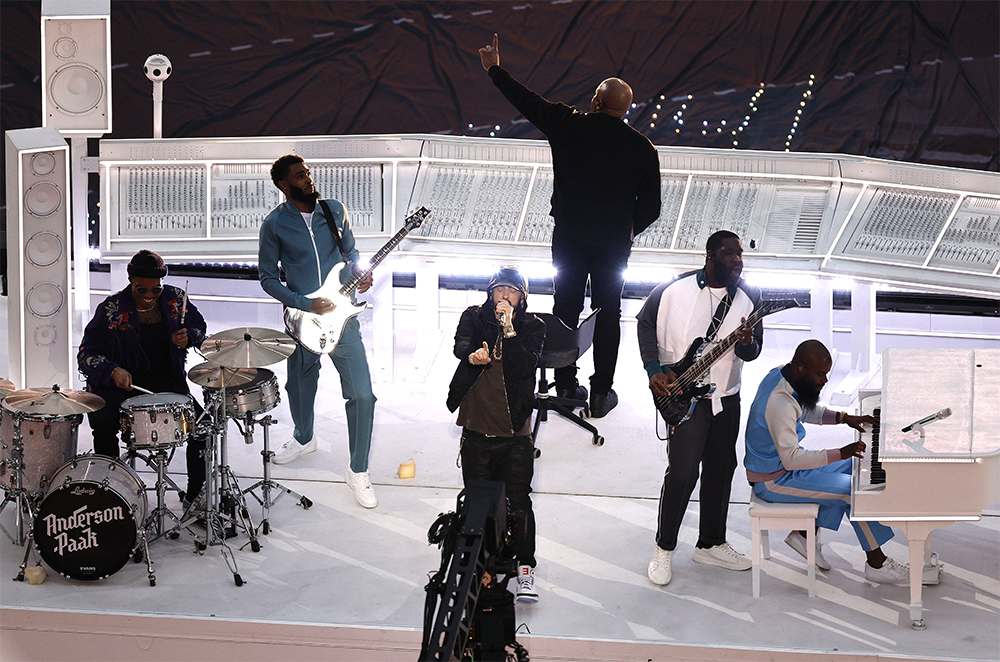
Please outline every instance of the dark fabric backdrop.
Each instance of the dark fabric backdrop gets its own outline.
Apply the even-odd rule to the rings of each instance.
[[[416,133],[541,138],[503,99],[480,66],[477,50],[499,32],[502,64],[515,76],[546,97],[586,108],[599,80],[619,75],[634,87],[636,105],[628,119],[656,144],[730,148],[746,114],[752,118],[738,135],[739,149],[782,150],[843,153],[995,171],[1000,167],[1000,4],[994,0],[955,2],[583,2],[575,0],[492,2],[260,2],[112,1],[113,139],[151,136],[151,84],[140,70],[147,55],[160,52],[171,58],[175,72],[164,86],[164,137],[324,134]],[[3,130],[41,125],[39,1],[0,2],[0,87]],[[762,82],[765,86],[753,112],[749,104]],[[789,133],[798,108],[804,111],[794,134]]]

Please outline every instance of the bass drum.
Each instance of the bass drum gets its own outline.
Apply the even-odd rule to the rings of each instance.
[[[34,527],[34,540],[41,558],[55,571],[70,579],[87,581],[103,579],[115,573],[125,565],[138,546],[140,529],[146,517],[147,505],[145,485],[136,473],[121,461],[88,454],[75,457],[57,471],[39,508]]]

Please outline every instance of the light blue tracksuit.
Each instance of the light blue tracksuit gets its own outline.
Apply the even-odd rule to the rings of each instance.
[[[308,311],[312,301],[307,295],[317,290],[334,266],[344,261],[318,202],[312,215],[311,225],[307,225],[299,209],[287,200],[267,214],[262,224],[259,236],[259,277],[263,290],[286,306]],[[348,321],[337,348],[329,355],[340,375],[343,396],[346,400],[351,470],[356,473],[367,471],[373,426],[375,397],[372,391],[370,374],[357,318]],[[321,357],[299,346],[289,358],[286,391],[295,428],[294,437],[303,445],[313,437],[315,395],[317,390]],[[340,233],[345,255],[353,266],[359,255],[344,205],[337,200],[327,200]],[[355,272],[347,267],[341,274],[345,283]],[[287,287],[279,278],[279,261],[285,272]]]
[[[813,451],[810,455],[821,459],[809,463],[813,467],[787,470],[780,458],[766,418],[768,407],[781,407],[782,401],[771,397],[775,391],[782,389],[786,392],[793,390],[783,376],[780,367],[771,370],[761,383],[751,406],[745,433],[746,451],[743,464],[749,473],[772,476],[769,480],[754,479],[753,491],[758,497],[767,502],[819,503],[817,523],[822,528],[837,530],[844,517],[849,515],[852,474],[852,461],[848,459],[825,464],[822,454]],[[892,529],[876,521],[850,521],[865,552],[872,551],[893,537]],[[795,428],[799,443],[805,437],[804,414],[799,405]],[[798,393],[793,394],[798,402]]]

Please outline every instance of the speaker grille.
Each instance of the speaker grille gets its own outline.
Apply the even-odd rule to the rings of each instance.
[[[64,65],[56,70],[52,76],[49,83],[50,98],[54,106],[60,110],[69,114],[80,115],[88,113],[102,104],[104,97],[104,81],[98,72],[88,65],[76,63]]]

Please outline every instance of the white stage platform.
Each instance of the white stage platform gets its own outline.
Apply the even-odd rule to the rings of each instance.
[[[453,509],[462,479],[457,463],[459,431],[443,403],[455,363],[450,344],[457,313],[442,315],[441,343],[420,343],[424,355],[413,358],[418,334],[396,328],[394,382],[375,384],[378,405],[370,471],[380,503],[376,510],[362,510],[343,481],[348,455],[343,407],[335,369],[325,363],[317,409],[318,451],[273,471],[274,478],[315,502],[307,512],[286,496],[271,511],[272,529],[258,553],[238,548],[235,557],[246,585],[237,587],[217,546],[198,554],[187,540],[158,540],[149,548],[158,582],[150,588],[144,566],[130,563],[104,582],[76,582],[51,573],[42,585],[12,582],[24,551],[5,538],[0,543],[0,657],[4,660],[416,660],[427,578],[439,566],[440,550],[427,544],[427,530],[439,513]],[[671,584],[659,588],[646,580],[646,566],[653,551],[657,501],[666,456],[654,433],[654,412],[637,352],[634,322],[625,322],[616,385],[622,404],[597,424],[607,444],[593,447],[588,434],[553,415],[540,431],[534,483],[538,538],[538,604],[517,607],[518,640],[539,660],[887,660],[997,660],[1000,645],[1000,507],[989,508],[980,522],[957,523],[936,532],[933,543],[946,566],[940,585],[924,588],[925,632],[910,630],[907,588],[867,583],[862,571],[865,558],[849,525],[822,537],[833,570],[819,573],[817,597],[807,598],[803,560],[772,535],[772,559],[763,566],[762,597],[751,598],[751,572],[736,573],[695,564],[691,557],[697,533],[697,492],[684,522]],[[281,328],[274,308],[248,304],[209,304],[195,300],[214,332],[243,325]],[[805,331],[765,331],[765,353],[744,369],[744,413],[765,371],[787,360]],[[229,460],[245,488],[261,476],[261,439],[248,446],[231,426]],[[730,543],[749,554],[748,485],[738,469],[729,516]],[[879,346],[996,346],[986,341],[879,335]],[[807,441],[811,447],[839,447],[851,437],[848,428],[811,428]],[[273,411],[272,447],[287,439],[291,429],[286,402]],[[406,381],[412,360],[431,365],[425,381]],[[416,461],[416,479],[398,480],[396,467],[411,457]],[[897,560],[906,561],[905,541],[900,533],[885,548]],[[532,310],[550,311],[551,299],[534,295],[528,299]],[[86,424],[79,435],[81,452],[92,445]],[[481,293],[449,293],[478,304]],[[9,530],[14,517],[8,508],[0,520]],[[183,453],[178,453],[171,467],[183,473]],[[283,365],[271,366],[284,387]],[[834,377],[848,372],[845,355]],[[243,534],[232,541],[237,548],[248,542]],[[589,355],[580,363],[589,377]],[[962,323],[954,318],[933,325]]]

